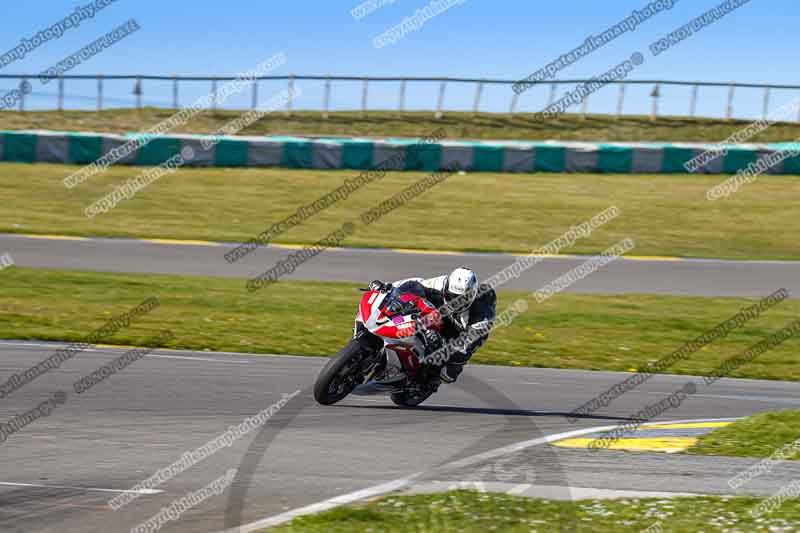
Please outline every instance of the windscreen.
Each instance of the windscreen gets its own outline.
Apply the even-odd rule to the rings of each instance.
[[[413,303],[408,301],[404,302],[400,297],[406,294],[424,297],[424,290],[420,289],[419,283],[408,282],[393,288],[381,304],[381,310],[388,316],[392,316],[400,314],[409,314],[417,309]]]

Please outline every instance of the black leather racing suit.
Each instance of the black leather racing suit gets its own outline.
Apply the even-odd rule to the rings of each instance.
[[[464,366],[478,348],[483,345],[488,338],[496,313],[496,294],[494,290],[486,285],[479,284],[477,296],[467,311],[444,316],[444,328],[442,334],[444,341],[454,349],[443,367],[440,375],[443,382],[450,383],[454,382],[462,372]],[[403,292],[407,290],[418,293],[420,286],[424,290],[425,298],[433,305],[440,309],[445,305],[443,294],[444,281],[448,276],[440,276],[427,279],[419,278],[411,278],[394,282],[393,287],[400,287]]]

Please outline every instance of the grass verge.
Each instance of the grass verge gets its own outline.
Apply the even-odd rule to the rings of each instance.
[[[697,443],[686,452],[696,455],[717,455],[741,457],[768,457],[784,446],[800,439],[800,410],[787,410],[779,412],[766,413],[748,417],[700,437]],[[800,453],[783,456],[783,459],[800,460]]]
[[[745,531],[752,532],[790,532],[800,521],[800,500],[787,502],[773,512],[760,518],[754,518],[748,512],[762,500],[756,498],[694,497],[667,499],[587,500],[575,502],[553,501],[470,491],[452,491],[444,494],[387,497],[365,504],[337,508],[320,514],[297,518],[287,525],[267,530],[276,533],[413,533],[446,533],[450,532],[481,533],[492,531],[515,533],[566,531],[591,531],[597,533],[682,532],[694,531],[717,532]]]
[[[449,138],[477,139],[621,141],[720,142],[747,125],[750,121],[679,117],[661,117],[654,121],[645,116],[627,116],[618,118],[607,115],[587,115],[584,119],[576,114],[561,115],[558,120],[538,121],[532,113],[494,113],[446,112],[442,119],[435,119],[433,112],[370,111],[363,115],[357,111],[332,112],[326,121],[318,111],[296,111],[290,116],[274,112],[240,132],[245,135],[287,135],[385,137],[403,136],[418,137],[441,127],[447,130]],[[0,129],[14,130],[27,129],[46,129],[64,131],[88,131],[121,133],[146,130],[173,115],[176,111],[149,107],[138,111],[134,109],[109,109],[102,111],[31,111],[27,112],[7,111],[0,112]],[[219,111],[202,113],[173,132],[212,133],[239,116],[245,111]],[[800,124],[779,122],[753,138],[750,142],[773,142],[790,141],[800,137]]]
[[[562,253],[598,253],[627,236],[637,243],[632,254],[741,259],[800,259],[795,236],[800,233],[800,217],[795,216],[800,195],[800,178],[788,176],[765,176],[724,201],[708,202],[704,191],[722,180],[717,176],[651,175],[493,174],[455,175],[369,226],[358,223],[356,233],[345,241],[344,246],[393,247],[436,250],[529,252],[613,205],[620,209],[621,215]],[[143,170],[131,167],[114,167],[73,189],[66,189],[61,181],[78,167],[43,164],[0,164],[0,232],[246,241],[355,176],[356,171],[313,171],[274,169],[183,169],[162,178],[109,212],[90,219],[83,214],[86,207]],[[313,244],[347,220],[358,221],[359,215],[421,179],[425,173],[392,173],[368,185],[281,235],[275,242]]]
[[[176,336],[166,347],[187,349],[331,356],[348,342],[360,294],[354,284],[284,281],[252,294],[245,291],[244,280],[156,275],[137,275],[45,270],[11,267],[0,272],[0,338],[78,341],[113,315],[124,312],[152,295],[158,297],[162,305],[104,343],[144,345],[162,329],[171,329]],[[663,357],[752,303],[745,299],[634,295],[614,296],[559,294],[539,305],[532,302],[530,309],[507,327],[496,330],[471,362],[503,365],[627,371]],[[800,300],[787,300],[668,370],[672,373],[702,375],[788,323],[800,313]],[[799,340],[793,339],[739,368],[731,377],[800,380],[800,367],[796,364]],[[517,299],[522,293],[500,292],[499,311]]]

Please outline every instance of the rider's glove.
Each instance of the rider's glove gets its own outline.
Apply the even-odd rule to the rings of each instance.
[[[391,288],[391,284],[386,284],[379,280],[375,280],[369,283],[369,288],[371,291],[388,292]]]
[[[444,344],[442,336],[435,330],[422,328],[423,329],[418,330],[417,334],[420,338],[424,347],[425,354],[426,356],[440,349]]]

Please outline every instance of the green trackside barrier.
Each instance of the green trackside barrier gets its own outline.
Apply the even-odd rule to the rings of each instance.
[[[754,163],[759,159],[758,152],[753,150],[746,150],[732,147],[728,147],[726,156],[724,158],[723,171],[727,174],[734,174],[747,168],[749,164]]]
[[[535,146],[535,152],[534,171],[539,172],[546,172],[561,173],[565,172],[566,166],[566,148],[557,146],[543,145],[540,144]]]
[[[138,150],[136,164],[142,166],[158,166],[164,163],[179,153],[181,149],[181,140],[177,138],[163,137],[154,137],[145,145]]]
[[[68,149],[70,162],[76,164],[90,164],[103,156],[103,140],[101,136],[89,134],[75,133],[70,133],[68,139]]]
[[[629,147],[602,144],[599,146],[598,159],[598,171],[605,173],[630,173],[633,160],[633,149]]]
[[[214,166],[221,167],[247,167],[249,163],[248,157],[249,143],[245,141],[226,139],[221,139],[214,148]]]
[[[473,171],[484,172],[503,172],[504,151],[503,147],[497,146],[475,145],[473,149],[474,158]]]
[[[353,140],[349,139],[339,140],[342,150],[341,168],[364,170],[372,168],[374,163],[374,143],[369,141]]]
[[[298,169],[343,169],[364,170],[378,167],[384,162],[375,160],[377,153],[404,153],[402,170],[429,172],[444,171],[443,164],[448,161],[459,161],[473,172],[536,172],[567,173],[567,163],[579,150],[581,155],[580,171],[592,173],[617,173],[648,172],[689,174],[684,165],[698,154],[713,148],[712,144],[688,143],[678,145],[667,143],[565,143],[550,141],[449,141],[444,143],[420,144],[418,139],[404,138],[375,139],[349,138],[332,138],[316,139],[296,136],[240,137],[231,136],[219,139],[210,162],[208,156],[185,162],[186,166],[199,166],[211,164],[217,167],[275,166]],[[121,137],[100,133],[88,133],[33,131],[0,131],[0,149],[3,161],[33,163],[46,156],[46,161],[85,165],[99,159],[108,143]],[[787,142],[756,145],[732,145],[727,147],[727,153],[694,173],[717,172],[730,175],[747,168],[764,154],[800,149],[800,143]],[[161,165],[179,153],[184,146],[197,146],[204,136],[162,135],[153,137],[122,163],[149,166]],[[800,175],[800,155],[789,157],[770,172]],[[142,138],[145,134],[127,134],[127,140]]]
[[[290,139],[283,144],[284,149],[282,162],[281,166],[289,168],[306,169],[313,168],[312,161],[312,144],[308,141],[294,139]]]
[[[784,160],[783,165],[783,174],[800,174],[800,156],[787,157],[789,158]]]
[[[433,172],[441,169],[442,153],[442,146],[437,144],[421,144],[414,143],[405,146],[405,170],[412,171],[420,171]]]
[[[9,162],[33,163],[37,161],[37,152],[38,136],[34,134],[11,132],[5,132],[3,144],[3,160]]]
[[[689,173],[683,165],[695,157],[695,150],[690,148],[674,147],[665,146],[662,150],[663,155],[662,164],[662,173]]]

